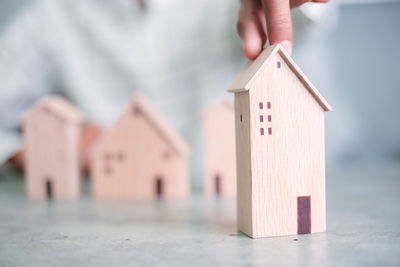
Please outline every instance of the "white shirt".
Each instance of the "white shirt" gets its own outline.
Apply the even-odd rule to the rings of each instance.
[[[180,0],[166,1],[160,0],[146,1],[146,7],[143,11],[135,0],[88,0],[84,1],[72,0],[42,0],[33,2],[18,15],[14,19],[3,32],[0,41],[0,162],[5,160],[20,147],[20,138],[16,131],[20,115],[44,94],[57,93],[65,96],[82,110],[88,118],[110,127],[122,112],[135,92],[143,93],[166,118],[192,145],[194,150],[201,149],[201,121],[200,114],[204,107],[223,96],[228,97],[225,90],[238,71],[244,59],[241,55],[241,43],[235,32],[235,23],[238,5],[229,0],[219,1],[188,1]]]
[[[242,43],[236,33],[236,22],[240,1],[224,0],[205,0],[197,1],[175,0],[145,0],[146,8],[142,9],[138,0],[35,0],[23,9],[1,33],[0,48],[0,164],[7,159],[21,147],[21,138],[17,130],[20,115],[44,94],[57,93],[63,95],[80,108],[88,118],[106,126],[111,126],[122,112],[135,92],[143,93],[150,101],[192,146],[192,176],[201,176],[203,165],[203,144],[201,113],[205,107],[224,98],[233,97],[224,91],[246,62],[242,50]],[[305,5],[303,12],[315,21],[316,15]],[[195,187],[201,184],[201,177],[194,177]]]

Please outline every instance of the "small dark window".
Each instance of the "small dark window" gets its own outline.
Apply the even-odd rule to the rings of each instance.
[[[260,134],[263,135],[264,135],[264,128],[260,128]]]
[[[133,115],[137,115],[141,113],[141,111],[139,107],[134,107],[133,110]]]
[[[260,122],[263,122],[264,118],[263,120],[263,115],[260,115]]]
[[[108,152],[104,154],[104,156],[105,160],[111,160],[112,158],[112,154]]]
[[[242,123],[242,114],[240,114],[240,120]]]
[[[279,61],[277,61],[277,68],[281,68],[281,62]]]
[[[162,156],[164,160],[168,160],[170,155],[169,154],[168,150],[167,152],[166,150],[163,154],[163,156]]]
[[[46,107],[42,107],[42,110],[47,113],[51,113],[50,109],[49,108],[45,106]]]
[[[263,103],[261,102],[259,102],[259,109],[263,109]]]
[[[107,166],[104,171],[107,175],[109,175],[113,172],[112,171],[111,167]]]
[[[271,135],[272,135],[272,128],[270,128],[272,127],[268,128],[268,134]]]
[[[157,177],[156,182],[156,194],[159,198],[160,197],[163,195],[163,181],[161,177]]]
[[[271,102],[267,102],[267,108],[270,109],[271,109]]]
[[[271,115],[268,115],[268,122],[271,122],[272,120],[272,119]]]
[[[120,162],[121,161],[125,159],[125,154],[123,152],[119,152],[117,158]]]

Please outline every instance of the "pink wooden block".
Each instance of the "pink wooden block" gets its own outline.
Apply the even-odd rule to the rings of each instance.
[[[149,103],[143,96],[136,95],[132,101],[113,127],[99,140],[93,153],[92,192],[97,199],[111,199],[154,198],[160,196],[170,198],[177,198],[186,197],[189,193],[189,164],[190,149],[188,145],[182,138]]]
[[[77,109],[64,99],[59,96],[47,96],[34,105],[23,117],[22,121],[24,136],[24,143],[26,156],[25,165],[25,173],[26,191],[29,198],[34,200],[50,198],[59,199],[74,199],[78,198],[80,191],[80,150],[81,126],[83,122],[83,116]]]
[[[239,74],[227,91],[235,93],[235,105],[237,172],[237,220],[239,230],[254,238],[321,232],[326,231],[325,187],[324,114],[332,109],[282,47],[278,44],[268,47],[253,61],[248,64]],[[260,121],[260,115],[267,116],[267,122]]]
[[[206,195],[213,196],[217,195],[222,196],[236,196],[236,159],[234,128],[234,111],[232,102],[226,100],[222,100],[217,104],[204,112],[203,116],[205,151],[205,170],[204,185]]]

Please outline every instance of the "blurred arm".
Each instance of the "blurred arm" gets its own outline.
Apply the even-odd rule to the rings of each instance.
[[[21,115],[41,96],[50,92],[51,85],[49,77],[50,67],[45,45],[41,32],[43,29],[41,25],[44,18],[38,18],[37,5],[31,5],[22,13],[15,17],[11,23],[3,29],[0,39],[0,166],[11,159],[11,163],[16,164],[19,168],[23,160],[23,153],[17,153],[21,151],[21,138],[19,122]]]

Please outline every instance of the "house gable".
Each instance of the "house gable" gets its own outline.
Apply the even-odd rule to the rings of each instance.
[[[291,70],[303,84],[304,86],[310,93],[319,104],[324,111],[329,111],[332,109],[328,103],[308,79],[293,60],[291,58],[280,44],[276,44],[268,47],[263,50],[256,60],[248,62],[244,69],[241,71],[234,81],[227,90],[229,92],[238,92],[247,91],[251,88],[251,84],[255,77],[260,76],[264,69],[275,55],[278,53],[290,68]]]
[[[49,95],[51,96],[46,96],[40,100],[24,114],[22,115],[21,120],[22,124],[31,117],[35,117],[42,113],[48,113],[53,115],[54,117],[63,122],[67,122],[73,124],[79,124],[83,123],[84,119],[84,115],[75,107],[65,99],[63,97],[56,95]]]
[[[139,116],[144,119],[157,135],[165,141],[168,146],[179,155],[185,157],[190,154],[190,147],[174,129],[150,106],[144,97],[137,95],[133,99],[129,106],[114,125],[99,143],[98,149],[106,145],[105,143],[111,142],[115,135],[121,136],[116,132],[130,132],[130,135],[135,133],[135,122],[132,118],[135,116]]]
[[[233,103],[229,100],[225,99],[227,100],[223,100],[212,106],[207,109],[202,115],[203,119],[207,120],[207,119],[211,118],[217,113],[228,112],[233,113],[234,111],[234,107]]]

